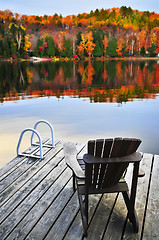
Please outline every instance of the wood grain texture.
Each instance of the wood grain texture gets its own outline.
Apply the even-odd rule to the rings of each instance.
[[[40,240],[44,239],[51,240],[55,239],[62,240],[84,240],[83,235],[83,230],[77,195],[77,192],[74,192],[72,186],[72,172],[67,166],[64,159],[63,142],[57,141],[55,149],[51,150],[46,149],[45,157],[41,162],[39,159],[33,161],[23,157],[16,158],[0,170],[1,176],[1,193],[0,197],[1,201],[0,216],[0,239],[15,239]],[[105,240],[110,239],[116,240],[121,239],[133,239],[148,240],[153,239],[155,240],[159,238],[159,231],[158,227],[159,217],[158,187],[159,175],[159,156],[155,156],[153,162],[153,155],[149,154],[143,154],[143,159],[140,167],[146,173],[144,177],[138,179],[138,183],[136,201],[136,210],[138,214],[139,222],[139,234],[133,233],[131,223],[125,219],[127,211],[121,193],[116,199],[117,193],[90,195],[89,202],[88,237],[85,239],[101,239]],[[78,158],[80,158],[80,162],[84,168],[82,157],[87,151],[84,144],[76,144]],[[130,164],[125,179],[126,179],[130,189],[131,185],[130,177],[132,173],[132,169],[133,164]],[[29,152],[38,152],[38,148],[34,146],[26,150]],[[107,158],[107,154],[103,148],[103,153]],[[89,151],[94,151],[91,147]]]

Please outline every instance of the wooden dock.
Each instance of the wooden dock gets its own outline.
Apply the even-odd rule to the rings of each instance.
[[[78,240],[83,239],[83,232],[78,200],[77,196],[77,192],[73,193],[72,182],[72,171],[65,165],[63,150],[63,143],[57,140],[54,148],[43,147],[44,159],[42,160],[25,157],[17,157],[0,169],[0,239],[15,239],[40,240],[44,239],[49,240]],[[136,201],[136,208],[139,218],[139,233],[133,233],[131,224],[127,220],[127,214],[122,195],[113,193],[114,194],[95,195],[90,197],[89,222],[88,235],[87,239],[92,240],[101,240],[114,239],[112,240],[127,239],[159,239],[159,155],[143,154],[143,159],[141,163],[141,167],[145,172],[145,177],[139,178]],[[81,158],[86,151],[85,144],[77,144],[78,153]],[[39,156],[39,151],[37,146],[32,146],[25,151]],[[132,168],[130,164],[126,177],[129,180]],[[49,143],[50,139],[44,141]]]

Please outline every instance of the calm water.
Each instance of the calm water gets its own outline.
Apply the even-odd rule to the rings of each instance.
[[[0,110],[0,166],[2,166],[16,156],[16,147],[21,131],[25,128],[34,126],[35,122],[41,119],[47,119],[53,126],[56,139],[78,142],[86,142],[90,139],[96,138],[123,137],[136,137],[142,139],[141,151],[150,153],[159,154],[159,63],[152,61],[110,61],[108,62],[95,62],[39,63],[0,63],[0,97],[1,101]],[[48,127],[41,124],[37,129],[43,137],[50,136]],[[30,145],[30,136],[28,132],[21,146],[21,151]]]

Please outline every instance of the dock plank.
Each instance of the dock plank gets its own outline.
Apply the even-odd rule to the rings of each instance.
[[[49,153],[45,159],[46,160],[32,160],[32,162],[30,164],[27,160],[24,164],[24,170],[21,166],[18,172],[18,173],[21,172],[21,174],[17,175],[17,170],[16,172],[15,170],[15,178],[13,172],[10,177],[11,178],[7,177],[7,180],[4,179],[4,187],[2,183],[1,183],[3,190],[1,193],[0,198],[0,206],[2,206],[5,202],[9,200],[11,196],[15,194],[28,180],[32,178],[33,174],[34,176],[36,172],[45,165],[47,164],[50,159],[50,157],[52,157],[62,150],[62,144],[58,144],[56,148],[49,150]],[[26,169],[25,168],[26,165]],[[27,171],[25,170],[27,169]]]
[[[143,236],[143,239],[150,240],[155,240],[159,239],[159,231],[158,227],[159,219],[159,156],[155,156],[153,165],[151,181],[150,186],[149,196],[148,200],[146,216],[145,221]]]
[[[81,215],[80,211],[79,211],[72,224],[69,228],[64,238],[66,240],[70,240],[79,239],[77,240],[83,239],[83,228],[82,224]],[[94,215],[99,202],[102,196],[103,195],[99,194],[97,195],[92,195],[89,200],[89,207],[88,212],[89,210],[88,224],[90,225],[92,219]]]
[[[122,237],[123,232],[127,216],[127,209],[124,202],[122,194],[121,193],[117,195],[117,197],[116,202],[109,220],[108,225],[105,230],[105,231],[104,235],[102,239],[105,240],[111,239],[112,235],[112,231],[113,233],[113,239],[121,239]],[[114,230],[115,228],[115,232]]]
[[[16,237],[20,240],[24,239],[37,223],[45,213],[46,217],[44,217],[50,221],[49,217],[46,212],[50,206],[50,205],[54,205],[53,203],[56,198],[60,199],[59,198],[58,196],[62,189],[66,186],[72,175],[72,174],[67,167],[65,170],[54,183],[47,191],[30,210],[26,216],[22,219],[16,227],[16,229],[9,235],[8,239],[12,240]],[[66,196],[66,188],[63,194],[63,197],[65,194],[65,201],[62,201],[62,204],[58,201],[58,206],[60,212],[61,210],[62,205],[66,200],[66,199],[71,197],[71,194],[73,194],[73,190],[69,192],[67,198]],[[43,228],[43,231],[44,237],[47,232],[47,227]],[[56,209],[56,213],[55,216],[57,214],[57,210]],[[54,210],[52,213],[53,214]]]
[[[38,239],[44,239],[44,238],[50,230],[60,215],[72,196],[73,196],[74,193],[72,187],[71,189],[72,183],[72,179],[71,179],[62,190],[59,195],[55,200],[50,206],[45,213],[39,220],[36,224],[31,230],[26,238],[27,240]],[[43,229],[43,231],[40,230]]]
[[[125,239],[125,240],[131,235],[132,238],[137,239],[141,239],[143,222],[144,220],[144,216],[146,209],[145,209],[147,197],[148,191],[149,179],[150,181],[151,168],[153,156],[152,154],[144,154],[141,163],[141,167],[145,173],[145,175],[143,178],[139,178],[138,180],[137,193],[136,192],[135,208],[138,216],[139,222],[139,229],[138,233],[134,233],[133,230],[132,226],[129,224],[126,225],[125,233],[124,234],[123,239]]]
[[[109,218],[111,214],[115,199],[116,199],[117,194],[115,193],[111,193],[109,194],[103,194],[103,196],[96,211],[94,215],[91,223],[88,229],[88,237],[85,239],[91,240],[102,239],[104,232],[106,226],[107,226],[109,219]]]
[[[9,198],[8,202],[1,207],[2,214],[0,216],[0,222],[2,222],[17,206],[39,185],[47,176],[53,169],[57,167],[57,166],[62,160],[64,156],[63,155],[63,151],[59,152],[58,157],[54,158],[52,158],[53,154],[51,153],[54,151],[51,151],[46,160],[47,162],[43,167],[34,172],[34,175],[31,175],[30,177],[20,189],[14,193],[11,198]]]
[[[1,234],[3,238],[8,236],[25,216],[26,216],[33,207],[34,205],[38,203],[38,202],[41,198],[48,190],[50,187],[56,180],[60,175],[66,168],[65,162],[64,164],[62,161],[62,163],[57,166],[57,167],[53,169],[54,173],[52,172],[49,173],[43,181],[41,181],[37,187],[26,197],[20,205],[19,204],[15,210],[5,219],[1,225]]]
[[[0,197],[1,210],[0,217],[0,239],[10,240],[15,239],[20,240],[24,239],[31,240],[40,240],[44,239],[51,240],[94,240],[104,240],[111,239],[115,240],[122,239],[138,239],[142,240],[147,239],[159,239],[159,234],[158,225],[159,217],[158,186],[159,156],[155,156],[154,159],[152,154],[143,154],[143,159],[141,162],[141,167],[145,172],[145,177],[139,178],[136,199],[136,208],[139,218],[139,234],[133,233],[132,226],[126,218],[127,211],[121,194],[90,195],[89,200],[89,218],[88,237],[84,239],[82,223],[79,207],[77,192],[73,192],[72,183],[72,171],[66,166],[63,150],[63,141],[56,144],[55,149],[46,149],[44,160],[35,159],[33,160],[26,157],[17,157],[12,161],[0,170],[1,177],[2,191]],[[82,159],[83,154],[87,151],[87,147],[83,144],[77,143],[78,158]],[[132,165],[130,163],[126,176],[130,188],[130,176],[132,173]],[[32,147],[27,149],[28,152],[32,152],[39,154],[37,146]]]
[[[64,209],[62,215],[59,216],[59,217],[53,226],[50,230],[48,234],[45,238],[47,240],[53,239],[56,240],[62,240],[71,224],[74,219],[74,218],[78,212],[79,208],[79,204],[77,194],[74,194],[67,205]]]
[[[0,179],[2,180],[8,175],[12,172],[26,160],[26,157],[22,156],[16,156],[16,157],[1,168],[0,169]],[[38,148],[40,147],[33,145],[31,146],[23,152],[28,154],[32,154],[40,149]],[[49,138],[42,140],[42,143],[46,143],[50,142],[50,139]]]

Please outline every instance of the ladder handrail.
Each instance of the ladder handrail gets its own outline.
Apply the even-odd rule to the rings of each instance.
[[[53,148],[54,148],[54,144],[53,133],[53,127],[52,126],[48,121],[44,120],[40,120],[36,122],[34,126],[34,129],[36,129],[37,125],[42,122],[46,124],[50,127],[51,133],[52,147]],[[34,133],[33,131],[31,138],[31,146],[33,143],[33,139]]]
[[[28,128],[24,129],[21,133],[17,146],[17,155],[22,155],[24,154],[20,154],[19,151],[20,144],[24,133],[28,131],[32,131],[32,135],[33,134],[35,133],[37,136],[39,140],[40,152],[40,158],[43,159],[42,143],[42,140],[39,134],[35,129],[31,128]],[[25,154],[24,155],[25,157]],[[36,156],[35,157],[36,159]]]

